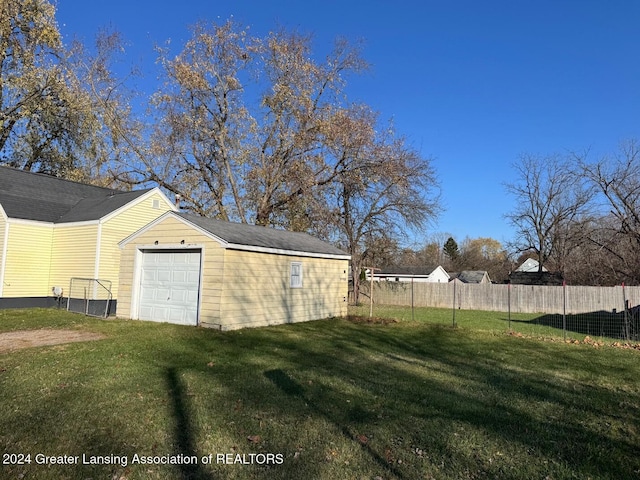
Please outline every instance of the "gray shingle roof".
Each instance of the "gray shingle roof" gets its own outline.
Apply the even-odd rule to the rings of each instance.
[[[296,252],[303,252],[327,255],[347,256],[348,254],[330,244],[305,233],[293,232],[266,227],[236,223],[202,217],[181,212],[176,214],[230,244]]]
[[[141,190],[130,192],[125,192],[71,181],[43,174],[29,172],[8,167],[0,166],[0,204],[8,217],[22,219],[56,223],[96,220],[114,211],[147,192],[149,190]]]
[[[487,271],[461,271],[457,278],[464,283],[481,283],[486,274],[488,278]]]
[[[391,275],[391,276],[395,275],[426,276],[430,275],[438,266],[438,265],[429,266],[397,266],[385,267],[374,273],[378,276]]]

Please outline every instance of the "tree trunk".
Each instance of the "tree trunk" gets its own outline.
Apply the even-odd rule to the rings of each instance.
[[[352,256],[351,271],[351,276],[353,288],[353,301],[355,305],[359,305],[360,285],[360,276],[362,269],[362,261],[354,261]]]

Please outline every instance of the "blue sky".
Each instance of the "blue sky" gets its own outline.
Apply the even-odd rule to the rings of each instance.
[[[366,102],[379,112],[382,119],[393,119],[396,128],[422,154],[432,158],[441,183],[444,212],[430,228],[415,238],[419,242],[437,232],[449,232],[460,242],[466,237],[492,237],[504,243],[512,237],[512,230],[502,215],[513,209],[513,199],[506,195],[503,183],[513,181],[512,165],[522,153],[543,155],[588,150],[591,160],[615,151],[622,140],[640,137],[640,3],[633,0],[512,1],[381,1],[313,1],[185,0],[179,2],[159,0],[111,1],[58,0],[58,22],[65,39],[76,37],[90,42],[98,29],[107,27],[119,30],[128,43],[127,58],[141,66],[150,83],[141,87],[151,89],[155,73],[153,45],[171,39],[176,52],[189,37],[188,26],[199,20],[223,21],[231,17],[250,28],[253,34],[261,35],[279,27],[313,34],[316,52],[329,48],[336,36],[365,41],[364,56],[373,66],[370,71],[348,82],[349,99]]]

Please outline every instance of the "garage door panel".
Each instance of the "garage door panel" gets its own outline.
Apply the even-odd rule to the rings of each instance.
[[[177,287],[173,287],[175,288],[172,288],[169,294],[172,301],[180,304],[184,304],[187,300],[187,291]]]
[[[169,300],[171,297],[171,290],[167,288],[161,287],[163,286],[159,286],[151,290],[152,294],[152,300],[156,301],[157,302],[164,302],[165,300]]]
[[[191,303],[199,301],[198,300],[198,296],[199,298],[198,292],[188,291],[187,294],[187,298],[186,300]]]
[[[201,255],[200,251],[160,251],[158,252],[143,252],[142,270],[138,314],[139,319],[184,324],[197,325],[199,293]]]
[[[159,269],[158,268],[156,277],[154,280],[158,282],[170,282],[172,278],[172,273],[170,269]]]
[[[173,270],[175,271],[171,272],[170,278],[173,284],[179,284],[183,283],[183,284],[187,282],[187,272],[179,270]]]
[[[187,276],[186,281],[189,283],[199,282],[200,274],[200,273],[198,270],[197,272],[193,271],[189,271],[188,273],[187,271]]]
[[[145,282],[156,281],[157,276],[157,272],[154,270],[145,269],[143,272],[143,276],[142,280]]]
[[[144,319],[152,318],[153,316],[153,308],[142,305],[141,305],[139,309],[139,318]]]

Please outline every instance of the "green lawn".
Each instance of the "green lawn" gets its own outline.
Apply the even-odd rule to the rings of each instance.
[[[587,479],[640,478],[640,351],[517,337],[491,329],[453,328],[433,310],[434,323],[421,318],[388,324],[356,323],[341,319],[223,333],[206,329],[130,321],[100,320],[53,310],[0,311],[0,331],[40,328],[72,328],[105,334],[105,340],[28,349],[0,355],[0,451],[8,464],[17,459],[6,454],[30,455],[31,465],[0,465],[0,478],[49,479],[183,479],[392,479]],[[158,462],[197,456],[195,465],[131,464],[135,457],[157,457]],[[36,464],[44,455],[78,459],[76,465]],[[82,465],[82,456],[113,461],[113,465]],[[226,460],[243,460],[249,464],[216,463],[218,454]],[[201,459],[210,455],[214,463],[207,465]]]
[[[411,308],[406,306],[374,305],[372,315],[404,321],[408,320],[460,327],[465,329],[484,330],[499,332],[509,331],[529,336],[552,339],[583,340],[587,337],[595,341],[611,343],[618,341],[626,341],[623,313],[613,314],[609,312],[596,312],[563,316],[559,314],[525,313],[516,313],[464,310],[441,309],[422,307]],[[637,342],[640,323],[637,319],[628,318],[627,333],[631,333],[629,342]],[[351,307],[352,313],[368,317],[370,313],[369,305],[363,304],[357,307]]]

